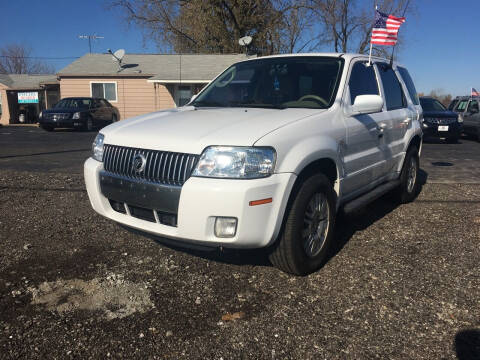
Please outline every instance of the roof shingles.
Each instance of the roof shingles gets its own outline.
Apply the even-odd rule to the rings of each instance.
[[[59,77],[66,76],[142,76],[151,78],[151,80],[164,80],[169,81],[180,80],[192,80],[209,81],[232,64],[239,61],[247,59],[247,56],[243,54],[225,54],[212,55],[189,54],[185,55],[171,54],[126,54],[122,61],[122,67],[120,67],[110,54],[86,54],[58,72]]]

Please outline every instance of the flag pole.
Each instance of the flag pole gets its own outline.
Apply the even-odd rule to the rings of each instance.
[[[372,42],[370,39],[370,46],[369,55],[369,59],[368,66],[372,65],[371,64],[372,48]],[[378,10],[378,6],[376,4],[375,8],[376,12]]]
[[[392,50],[390,62],[390,67],[394,66],[393,65],[394,49],[395,51],[396,42],[394,46],[393,44]],[[403,12],[402,17],[404,17],[409,5],[410,1],[411,0],[408,0],[405,7]]]

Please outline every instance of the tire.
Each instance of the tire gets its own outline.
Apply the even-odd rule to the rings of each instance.
[[[289,201],[281,233],[276,241],[269,250],[269,260],[277,268],[285,272],[296,275],[306,275],[319,269],[325,261],[333,236],[336,211],[336,195],[330,182],[323,174],[317,174],[306,179],[297,190],[292,193],[292,197]],[[308,239],[313,239],[312,235],[316,236],[316,246],[308,250]],[[322,236],[317,237],[319,229]]]
[[[419,161],[418,150],[416,146],[412,146],[407,152],[402,169],[400,176],[400,183],[399,187],[395,191],[395,196],[397,201],[403,204],[410,202],[414,200],[417,195],[419,191],[419,184],[418,180],[419,176]]]
[[[53,127],[49,126],[41,126],[42,129],[48,132],[52,132],[54,129]]]
[[[84,127],[84,131],[85,131],[89,132],[93,130],[93,119],[90,117],[88,117],[85,123]]]

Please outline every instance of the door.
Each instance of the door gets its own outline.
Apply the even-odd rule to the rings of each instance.
[[[347,90],[344,97],[345,112],[347,115],[345,121],[347,131],[346,144],[344,159],[345,175],[343,187],[344,195],[348,197],[348,195],[354,196],[376,185],[385,174],[386,154],[386,146],[383,131],[390,125],[388,115],[384,110],[377,113],[347,116],[352,113],[350,109],[358,95],[380,95],[376,71],[373,65],[368,65],[363,61],[357,61],[352,65]]]
[[[383,96],[385,100],[385,106],[389,120],[388,125],[384,132],[384,139],[386,146],[386,170],[387,174],[391,174],[397,170],[404,158],[406,146],[405,142],[407,129],[411,126],[412,121],[418,116],[417,112],[413,105],[409,106],[401,84],[394,70],[389,64],[383,63],[378,63],[378,69],[381,80]]]
[[[479,134],[480,122],[479,101],[475,99],[471,99],[469,103],[466,111],[463,116],[464,122],[464,128],[467,133],[475,135]]]

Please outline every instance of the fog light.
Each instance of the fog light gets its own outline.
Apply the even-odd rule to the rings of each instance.
[[[237,218],[227,217],[217,217],[215,221],[215,225],[214,229],[216,238],[217,237],[224,238],[234,237],[236,233],[237,223]]]

